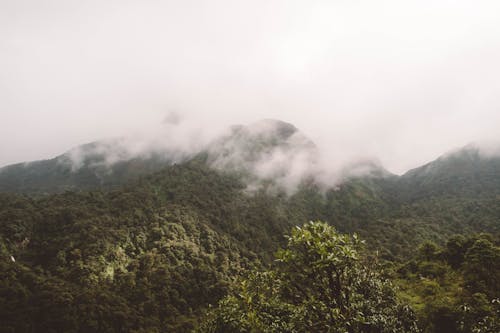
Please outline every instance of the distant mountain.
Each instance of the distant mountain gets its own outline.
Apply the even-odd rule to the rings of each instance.
[[[126,138],[98,141],[80,146],[52,159],[16,164],[0,168],[0,192],[39,193],[56,193],[71,190],[107,189],[116,187],[146,175],[151,174],[175,163],[184,162],[196,156],[207,159],[209,165],[218,170],[243,173],[252,179],[259,178],[277,179],[286,175],[295,162],[299,162],[306,168],[313,163],[317,153],[314,143],[307,138],[293,125],[281,121],[268,119],[245,126],[234,126],[225,134],[214,140],[198,151],[186,151],[153,146],[140,149],[134,148],[134,141]]]
[[[57,193],[72,190],[110,189],[119,187],[173,165],[194,159],[201,160],[212,169],[237,175],[247,188],[255,190],[263,186],[292,193],[303,184],[313,183],[319,187],[318,191],[323,192],[338,188],[340,184],[362,183],[377,187],[385,205],[401,205],[414,208],[417,204],[427,205],[431,202],[458,202],[454,199],[473,201],[495,200],[500,194],[500,158],[493,154],[485,154],[475,145],[469,145],[461,149],[445,154],[436,160],[412,170],[401,176],[393,175],[374,160],[358,161],[347,166],[334,176],[339,179],[326,186],[322,185],[321,173],[325,170],[318,167],[320,156],[315,144],[291,124],[277,120],[267,119],[246,126],[238,125],[231,128],[225,133],[197,151],[188,152],[179,150],[150,147],[134,147],[134,142],[127,139],[106,140],[79,146],[53,159],[12,165],[0,169],[0,192],[9,192],[34,194]]]
[[[248,165],[252,165],[268,159],[272,159],[274,154],[279,153],[289,158],[302,154],[307,154],[312,161],[317,153],[315,144],[291,124],[277,120],[267,119],[245,126],[233,126],[228,134],[222,136],[209,145],[207,149],[208,150],[210,163],[223,168],[237,169],[244,168],[248,169]]]
[[[245,126],[234,126],[225,133],[198,151],[186,152],[171,150],[140,149],[140,154],[131,149],[132,144],[125,139],[101,141],[81,146],[53,159],[13,165],[0,169],[0,192],[39,194],[59,193],[70,190],[119,189],[127,184],[134,185],[136,181],[180,165],[196,163],[210,170],[238,179],[244,191],[256,193],[265,191],[276,196],[286,195],[303,218],[330,221],[338,226],[342,231],[378,234],[387,227],[404,227],[410,230],[421,229],[421,239],[431,238],[438,240],[447,235],[477,231],[499,232],[500,158],[493,154],[485,154],[474,144],[446,154],[436,160],[399,176],[393,175],[374,160],[358,161],[347,166],[336,175],[337,181],[324,184],[320,174],[323,170],[317,168],[320,156],[315,144],[290,123],[268,119]],[[390,249],[387,255],[397,257],[405,253],[404,247]]]
[[[376,184],[381,190],[386,201],[391,204],[411,205],[434,198],[448,199],[459,198],[477,199],[493,198],[500,194],[500,155],[485,154],[475,145],[469,145],[461,149],[445,154],[434,161],[409,171],[401,176],[393,175],[373,160],[358,161],[347,166],[335,175],[338,180],[322,187],[321,172],[326,171],[319,166],[320,155],[314,143],[293,125],[279,120],[267,119],[246,126],[240,125],[231,127],[227,132],[196,151],[185,151],[153,147],[134,147],[134,142],[128,139],[117,139],[100,141],[80,146],[52,159],[11,165],[0,169],[0,192],[10,192],[34,194],[58,193],[70,190],[84,190],[117,188],[132,181],[159,171],[166,167],[194,159],[202,160],[213,169],[238,175],[249,189],[257,189],[262,186],[273,186],[291,193],[301,186],[302,182],[314,182],[325,191],[336,188],[339,184],[362,180]]]
[[[478,197],[500,195],[500,156],[490,155],[483,154],[478,146],[472,144],[457,150],[450,152],[427,164],[409,171],[399,179],[399,190],[403,193],[406,200],[416,200],[439,196],[456,197]]]
[[[143,155],[130,155],[123,140],[116,139],[90,143],[80,146],[52,159],[39,161],[20,163],[0,168],[0,192],[41,193],[54,193],[72,190],[86,190],[100,188],[110,188],[115,187],[142,176],[153,173],[183,158],[180,153],[168,155],[151,152]]]

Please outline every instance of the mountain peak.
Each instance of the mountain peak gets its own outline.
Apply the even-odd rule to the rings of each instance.
[[[253,123],[244,127],[248,132],[256,134],[273,133],[281,137],[285,138],[289,137],[299,131],[295,126],[289,123],[280,120],[272,119],[263,119]]]
[[[254,153],[268,151],[278,148],[288,150],[296,148],[299,149],[315,149],[314,143],[303,134],[293,125],[283,121],[272,119],[264,119],[247,125],[241,125],[233,126],[229,134],[217,139],[212,145],[212,149],[218,150],[222,147],[231,150],[238,148],[237,150],[250,151]]]
[[[422,166],[411,170],[402,176],[403,183],[409,186],[408,191],[414,198],[418,198],[439,195],[453,195],[462,196],[481,195],[484,193],[493,193],[498,194],[500,187],[500,159],[498,154],[493,153],[493,150],[485,150],[482,145],[470,144],[461,148],[449,152],[441,156],[437,159]]]
[[[293,125],[280,120],[272,119],[263,119],[248,125],[236,125],[231,127],[231,131],[229,135],[224,137],[226,138],[241,139],[254,142],[255,141],[266,142],[272,145],[287,141],[291,137],[301,132]]]
[[[318,153],[316,145],[293,125],[279,120],[265,119],[245,126],[234,126],[230,133],[216,140],[208,146],[209,164],[217,169],[228,171],[242,172],[253,179],[264,180],[272,180],[281,185],[296,184],[309,175],[310,171],[317,161]]]

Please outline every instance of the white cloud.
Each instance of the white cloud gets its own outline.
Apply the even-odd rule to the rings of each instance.
[[[163,131],[160,124],[171,110],[192,122],[193,135],[211,135],[232,124],[252,122],[262,118],[277,118],[293,123],[313,139],[332,165],[341,165],[353,159],[376,156],[392,172],[402,172],[436,157],[445,151],[472,141],[499,140],[500,106],[500,3],[496,1],[367,1],[240,1],[230,0],[208,1],[180,1],[132,0],[126,1],[18,0],[0,1],[0,165],[19,161],[51,157],[81,143],[108,137],[149,134]],[[184,146],[197,141],[191,136],[173,136],[171,142]]]

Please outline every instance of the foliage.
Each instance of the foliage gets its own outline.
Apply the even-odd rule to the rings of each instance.
[[[51,162],[32,167],[17,166],[12,173],[2,171],[3,181],[13,180],[11,190],[24,183],[28,192],[37,188],[37,196],[0,193],[0,331],[27,332],[146,332],[165,331],[184,332],[192,330],[209,304],[215,304],[226,295],[234,280],[251,267],[258,271],[273,261],[272,253],[286,245],[285,232],[307,220],[324,220],[341,232],[358,233],[366,242],[367,251],[386,261],[385,266],[399,268],[394,277],[401,289],[397,294],[413,305],[422,328],[429,332],[471,331],[477,327],[495,327],[497,318],[492,301],[499,298],[498,241],[500,210],[498,203],[498,187],[485,184],[496,177],[495,161],[476,166],[485,173],[477,175],[468,167],[477,163],[464,161],[458,171],[450,164],[440,162],[443,172],[419,170],[404,177],[370,177],[351,179],[333,189],[324,188],[313,182],[305,182],[291,196],[281,192],[271,183],[250,193],[237,174],[217,172],[210,168],[205,157],[201,155],[185,163],[170,165],[158,172],[123,185],[125,180],[134,179],[166,165],[162,159],[152,164],[144,159],[100,171],[85,169],[73,173],[66,166]],[[270,319],[260,319],[267,323],[293,312],[295,317],[316,320],[307,302],[303,302],[301,312],[284,292],[291,289],[287,274],[299,281],[306,281],[305,272],[293,271],[286,251],[281,253],[281,261],[271,271],[252,274],[247,280],[246,292],[255,303],[255,295],[267,295]],[[356,244],[345,241],[359,258],[351,260],[345,271],[357,271],[361,277],[375,271]],[[346,303],[345,297],[330,300],[321,294],[309,302],[320,309]],[[53,185],[59,192],[65,189],[102,188],[89,192],[63,192],[53,195],[39,195],[50,190]],[[233,294],[223,301],[234,305],[242,301]],[[380,288],[384,289],[387,281],[375,274]],[[331,314],[316,311],[322,316],[348,316],[342,312]],[[321,286],[312,284],[309,291],[318,294]],[[278,289],[264,290],[273,281],[277,281]],[[491,232],[491,235],[463,236],[477,232]],[[306,265],[310,257],[293,257]],[[26,172],[32,176],[25,178],[16,172]],[[292,249],[299,252],[301,244],[297,242]],[[308,265],[310,274],[316,274],[315,268]],[[275,329],[289,330],[288,326]],[[367,264],[370,270],[361,270]]]
[[[418,332],[412,310],[397,301],[392,285],[386,280],[372,267],[365,262],[361,256],[360,249],[361,242],[357,237],[339,234],[333,227],[321,222],[312,222],[301,227],[296,227],[289,238],[286,248],[278,252],[277,257],[278,264],[269,271],[251,273],[230,295],[221,301],[202,328],[203,332]]]
[[[499,308],[500,272],[500,253],[499,240],[488,234],[480,234],[467,237],[459,235],[451,237],[442,248],[433,243],[426,243],[422,245],[416,258],[401,266],[398,271],[398,284],[402,290],[400,296],[410,302],[416,310],[420,325],[425,332],[497,332],[500,324]]]

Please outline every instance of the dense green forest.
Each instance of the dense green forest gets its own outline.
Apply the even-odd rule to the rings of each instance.
[[[438,333],[440,325],[458,325],[461,305],[473,304],[464,325],[480,325],[473,321],[478,318],[494,318],[491,302],[498,297],[498,240],[493,236],[481,235],[476,239],[449,237],[458,231],[465,232],[479,227],[495,233],[498,222],[497,205],[488,205],[489,199],[419,201],[412,205],[397,203],[376,179],[354,180],[324,194],[313,184],[305,185],[295,195],[269,194],[264,190],[251,194],[244,192],[245,185],[236,176],[211,170],[202,159],[176,165],[117,190],[107,191],[73,192],[37,197],[8,194],[0,195],[0,231],[2,266],[0,301],[3,330],[14,332],[57,332],[188,331],[196,328],[208,306],[223,298],[241,276],[274,265],[273,256],[277,249],[286,245],[285,233],[309,220],[323,219],[343,232],[358,232],[366,241],[366,247],[390,268],[382,271],[401,289],[394,294],[414,308],[422,328]],[[447,249],[458,239],[461,245],[456,258],[450,256]],[[473,204],[482,213],[475,215],[476,224],[469,223],[470,214],[465,214]],[[421,242],[431,239],[446,248],[423,243],[417,257],[412,257]],[[477,242],[486,246],[484,259],[481,250],[474,256],[471,252]],[[487,260],[488,274],[480,271],[481,264],[472,264],[473,260]],[[473,286],[464,281],[475,281]]]
[[[352,236],[338,234],[334,228],[323,222],[311,222],[301,227],[294,228],[285,248],[276,254],[277,264],[268,271],[252,273],[245,279],[209,313],[199,330],[203,332],[392,332],[419,332],[414,314],[410,307],[398,301],[392,284],[377,271],[377,264],[361,253],[363,243],[356,235]]]
[[[263,180],[256,189],[248,192],[247,183],[251,176],[243,170],[213,168],[211,154],[199,154],[178,164],[161,160],[149,165],[147,160],[132,160],[116,165],[125,173],[111,172],[106,185],[95,183],[95,169],[85,167],[68,178],[51,168],[52,162],[7,168],[5,179],[0,197],[0,332],[7,332],[424,332],[498,332],[500,304],[500,159],[483,158],[473,149],[467,148],[398,177],[384,172],[346,179],[335,187],[327,187],[307,178],[291,193],[276,187],[272,180]],[[256,154],[282,141],[273,138],[249,147],[245,159],[250,163]],[[224,154],[234,145],[226,140]],[[290,135],[292,128],[286,127],[281,135]],[[54,182],[45,178],[48,174],[57,175]],[[88,184],[82,177],[93,174]]]
[[[420,245],[417,254],[409,261],[402,265],[398,265],[394,276],[400,288],[400,296],[410,304],[417,312],[422,329],[429,332],[498,332],[500,328],[500,238],[485,233],[465,237],[460,234],[449,238],[444,245],[439,246],[432,242],[426,242]]]

